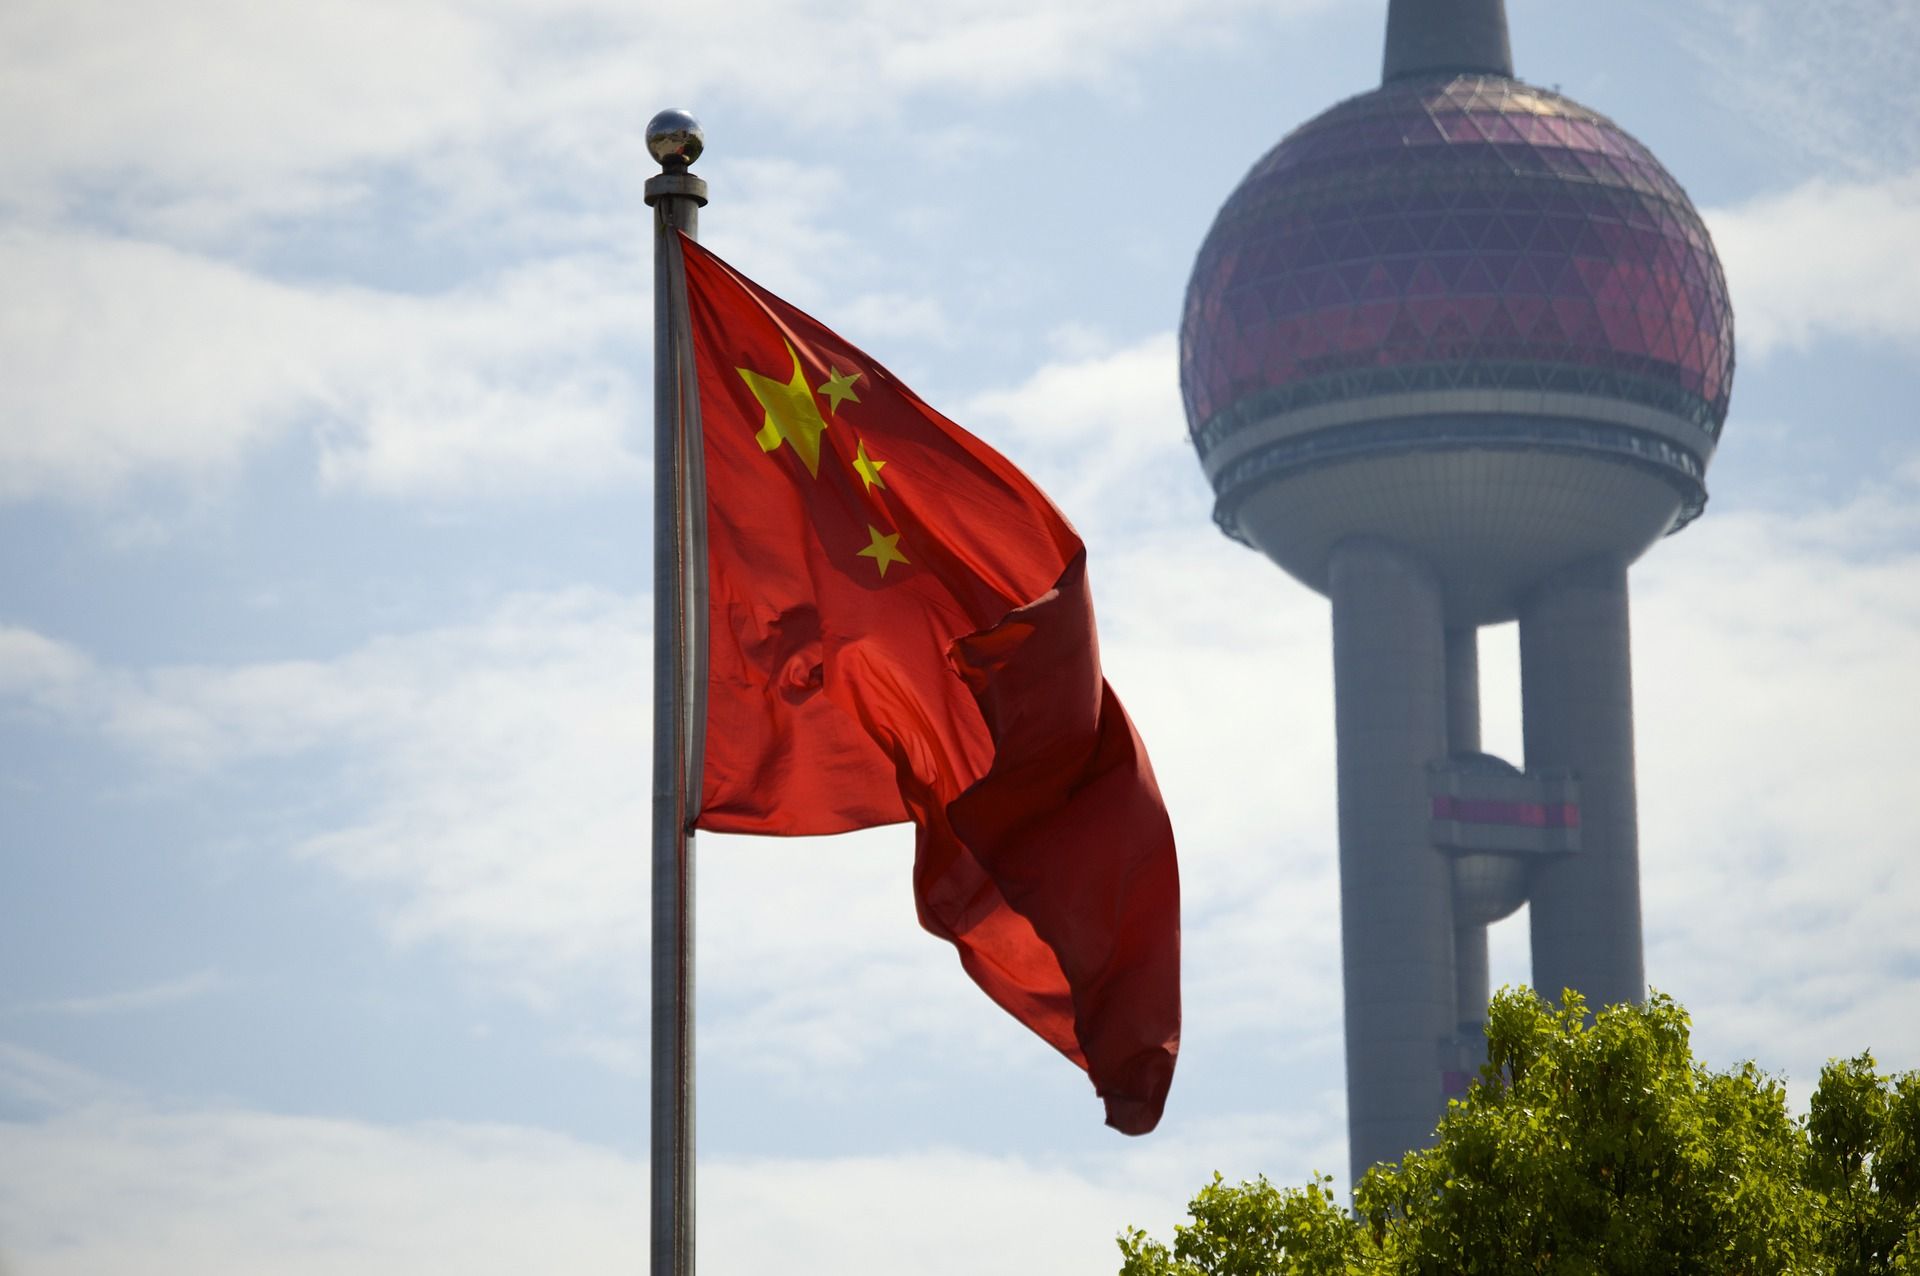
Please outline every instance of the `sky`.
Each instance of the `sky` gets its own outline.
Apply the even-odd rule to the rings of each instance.
[[[645,1261],[651,258],[643,125],[662,106],[691,108],[706,126],[704,242],[829,324],[1036,477],[1087,541],[1106,669],[1151,750],[1181,846],[1186,970],[1184,1051],[1161,1129],[1131,1141],[1105,1129],[1086,1078],[985,1000],[913,918],[909,828],[794,842],[703,836],[698,857],[699,1243],[704,1271],[1113,1272],[1123,1226],[1166,1232],[1208,1177],[1346,1175],[1327,603],[1216,531],[1179,407],[1174,333],[1187,274],[1214,212],[1255,159],[1296,124],[1377,82],[1385,4],[1324,0],[841,0],[342,0],[321,4],[14,0],[0,7],[0,1274],[634,1272]],[[1641,849],[1649,979],[1688,1006],[1707,1062],[1758,1061],[1802,1104],[1826,1058],[1872,1049],[1887,1068],[1920,1068],[1920,891],[1911,760],[1920,753],[1920,305],[1920,7],[1899,0],[1509,3],[1518,73],[1612,115],[1680,176],[1717,240],[1737,312],[1739,367],[1706,515],[1632,572]],[[1516,644],[1511,626],[1482,634],[1487,747],[1520,758]],[[1494,928],[1494,982],[1527,981],[1525,913]]]

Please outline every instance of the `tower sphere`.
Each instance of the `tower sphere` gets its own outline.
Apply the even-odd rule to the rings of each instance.
[[[1734,361],[1732,314],[1723,273],[1704,224],[1678,184],[1646,148],[1605,117],[1557,94],[1484,69],[1409,73],[1337,105],[1294,131],[1262,158],[1225,203],[1201,249],[1188,289],[1181,335],[1182,389],[1194,442],[1217,495],[1218,524],[1324,593],[1328,552],[1343,538],[1369,535],[1416,548],[1441,577],[1452,625],[1509,620],[1526,585],[1570,562],[1602,555],[1629,562],[1705,505],[1704,473],[1726,415]]]

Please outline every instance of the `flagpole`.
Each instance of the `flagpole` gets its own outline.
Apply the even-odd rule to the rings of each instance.
[[[645,183],[645,200],[654,210],[654,677],[651,956],[651,1209],[650,1276],[693,1276],[695,1228],[694,1058],[693,1053],[693,820],[697,814],[701,737],[704,724],[706,551],[703,465],[679,232],[696,235],[698,208],[706,203],[706,183],[687,170],[704,148],[698,121],[682,110],[665,110],[647,124],[647,149],[663,170]]]

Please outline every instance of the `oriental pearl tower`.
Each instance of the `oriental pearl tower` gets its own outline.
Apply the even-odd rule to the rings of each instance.
[[[1181,332],[1181,386],[1193,441],[1216,495],[1215,522],[1332,602],[1349,1164],[1354,1177],[1431,1140],[1436,1121],[1484,1057],[1488,924],[1529,903],[1533,986],[1551,997],[1576,989],[1592,1008],[1644,998],[1626,571],[1649,548],[1702,513],[1705,475],[1727,412],[1733,365],[1733,322],[1724,277],[1705,226],[1679,185],[1644,146],[1596,111],[1515,78],[1501,0],[1390,0],[1382,84],[1302,124],[1259,160],[1220,210],[1193,267]],[[1479,738],[1477,629],[1519,621],[1525,768],[1483,754]]]

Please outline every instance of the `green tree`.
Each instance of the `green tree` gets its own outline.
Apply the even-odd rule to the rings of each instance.
[[[1569,992],[1558,1011],[1528,995],[1502,994],[1489,1010],[1489,1064],[1465,1102],[1451,1104],[1433,1147],[1410,1154],[1397,1168],[1370,1172],[1355,1195],[1358,1211],[1390,1250],[1396,1271],[1411,1273],[1658,1273],[1745,1276],[1801,1270],[1810,1258],[1813,1230],[1802,1183],[1803,1137],[1786,1108],[1784,1088],[1749,1064],[1717,1074],[1692,1060],[1687,1013],[1669,998],[1656,994],[1645,1005],[1610,1007],[1589,1021],[1581,998]]]
[[[1804,1122],[1789,1115],[1781,1083],[1749,1064],[1714,1072],[1693,1060],[1688,1014],[1659,993],[1643,1005],[1610,1007],[1589,1019],[1579,996],[1568,992],[1557,1009],[1523,991],[1502,991],[1489,1009],[1487,1066],[1465,1100],[1451,1103],[1431,1146],[1366,1174],[1355,1192],[1355,1211],[1342,1210],[1323,1176],[1304,1189],[1275,1189],[1263,1178],[1234,1187],[1216,1179],[1201,1190],[1170,1248],[1135,1229],[1121,1235],[1122,1276],[1540,1276],[1695,1276],[1920,1276],[1920,1073],[1881,1077],[1870,1055],[1828,1065]]]
[[[1218,1172],[1190,1203],[1191,1225],[1176,1225],[1172,1249],[1135,1228],[1123,1233],[1119,1242],[1124,1258],[1120,1276],[1329,1276],[1375,1270],[1367,1264],[1378,1255],[1346,1212],[1334,1202],[1330,1176],[1318,1176],[1305,1188],[1275,1189],[1264,1177],[1236,1186],[1225,1185]]]
[[[1880,1276],[1884,1273],[1920,1274],[1920,1072],[1897,1077],[1880,1075],[1870,1052],[1829,1063],[1811,1100],[1806,1126],[1809,1138],[1808,1183],[1819,1195],[1818,1225],[1821,1249],[1834,1276]]]

